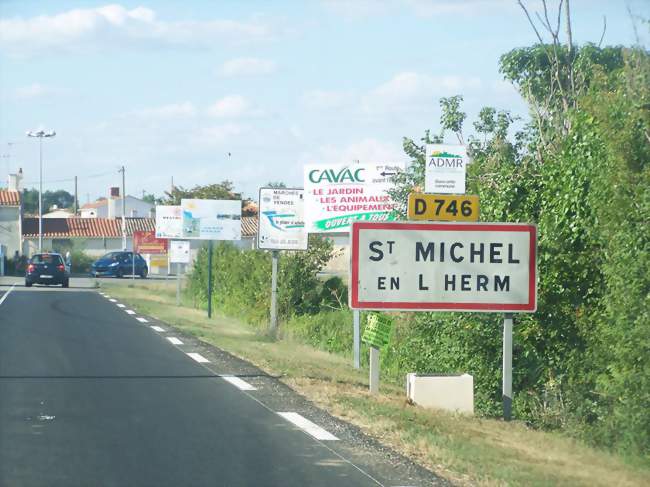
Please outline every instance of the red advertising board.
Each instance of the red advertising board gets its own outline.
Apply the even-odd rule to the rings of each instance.
[[[536,311],[536,226],[531,224],[477,223],[354,222],[352,226],[351,237],[350,307],[354,309],[442,311],[528,312]]]
[[[136,252],[143,254],[167,254],[168,250],[168,239],[160,239],[155,237],[155,231],[135,231],[133,236],[134,240],[134,248]]]

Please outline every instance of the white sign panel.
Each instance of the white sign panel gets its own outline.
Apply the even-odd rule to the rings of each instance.
[[[354,223],[352,229],[350,300],[352,309],[367,309],[437,310],[509,312],[534,312],[536,308],[536,226],[524,224],[487,223]]]
[[[190,241],[184,241],[174,240],[169,242],[169,247],[168,251],[169,259],[170,263],[189,264],[190,262]]]
[[[273,188],[261,188],[259,196],[258,248],[273,250],[306,250],[308,246],[308,236],[305,230],[304,217],[304,202],[302,189]]]
[[[155,222],[156,238],[180,238],[182,234],[182,211],[180,206],[170,206],[158,205],[156,208],[156,215]]]
[[[393,188],[392,177],[404,168],[400,165],[374,164],[336,164],[332,165],[306,165],[304,177],[305,205],[305,223],[308,233],[348,232],[352,221],[390,221],[396,218],[393,211],[395,203],[386,191]]]
[[[241,200],[214,200],[192,199],[181,199],[183,224],[181,237],[185,239],[220,240],[241,240]]]
[[[467,153],[465,147],[461,145],[427,144],[426,149],[425,188],[425,193],[450,194],[465,194],[465,187],[466,168],[468,161]]]

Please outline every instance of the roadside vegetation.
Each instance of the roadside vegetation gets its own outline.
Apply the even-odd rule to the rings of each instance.
[[[175,282],[137,281],[135,285],[122,281],[104,281],[100,284],[111,296],[121,300],[141,313],[163,321],[181,331],[247,360],[280,379],[337,417],[357,425],[368,434],[456,484],[489,486],[508,485],[548,486],[553,485],[626,486],[647,485],[650,480],[650,469],[640,462],[632,463],[602,450],[585,445],[558,432],[547,432],[534,429],[522,421],[505,422],[495,419],[466,416],[428,410],[406,403],[403,378],[384,376],[379,396],[368,395],[368,371],[365,363],[359,372],[351,367],[351,314],[341,311],[331,311],[326,322],[321,320],[321,339],[318,347],[305,343],[303,337],[318,334],[304,332],[310,322],[306,317],[284,324],[280,339],[272,339],[266,332],[266,324],[251,326],[250,322],[219,313],[212,320],[207,319],[205,310],[196,308],[191,292],[183,293],[181,308],[175,305]],[[336,342],[340,334],[346,353],[329,353],[320,348]],[[240,317],[246,316],[242,307]]]

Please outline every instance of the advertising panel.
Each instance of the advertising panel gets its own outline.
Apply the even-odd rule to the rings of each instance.
[[[168,244],[167,246],[168,240],[156,238],[155,231],[135,231],[133,236],[135,252],[143,254],[160,254],[162,255],[167,254]]]
[[[156,238],[180,238],[182,234],[182,211],[180,206],[158,205],[155,212]]]
[[[332,165],[306,165],[304,177],[305,205],[305,222],[307,233],[348,232],[353,221],[390,221],[396,219],[394,212],[395,203],[386,191],[393,188],[392,177],[404,169],[400,164],[334,164]]]
[[[425,184],[425,193],[431,193],[454,194],[465,194],[465,187],[466,167],[469,161],[467,154],[466,147],[461,145],[431,144],[427,144],[426,149]]]
[[[173,240],[169,242],[169,263],[186,264],[190,264],[190,242],[181,240]]]
[[[358,222],[352,225],[350,292],[351,307],[355,309],[376,309],[447,311],[535,312],[536,308],[536,226],[527,224],[486,223],[379,223]]]
[[[186,239],[219,240],[241,240],[241,200],[214,200],[192,199],[181,199],[182,215],[182,233],[181,238]]]
[[[308,246],[308,236],[305,230],[304,217],[304,197],[302,189],[277,188],[260,188],[259,198],[258,248],[272,250],[306,250]]]

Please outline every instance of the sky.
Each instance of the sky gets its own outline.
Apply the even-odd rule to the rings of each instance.
[[[44,189],[74,191],[73,178],[78,177],[80,203],[108,194],[108,187],[121,185],[120,165],[125,167],[127,193],[142,197],[143,191],[159,196],[173,184],[185,187],[230,180],[245,197],[257,198],[258,188],[271,181],[283,181],[289,186],[302,187],[303,165],[360,162],[394,163],[408,161],[401,148],[403,136],[419,139],[427,128],[439,132],[439,97],[463,94],[467,133],[481,106],[495,106],[526,118],[526,104],[498,72],[498,57],[514,48],[532,45],[537,38],[515,0],[415,0],[229,1],[208,0],[166,1],[57,1],[0,0],[0,182],[21,166],[27,187],[38,186],[39,140],[25,136],[27,130],[54,129],[58,135],[43,142]],[[636,42],[631,14],[650,17],[648,0],[572,0],[574,42],[599,41],[605,16],[608,22],[603,45],[630,45]],[[542,12],[540,0],[524,1],[532,12]],[[558,2],[548,0],[554,10]]]

